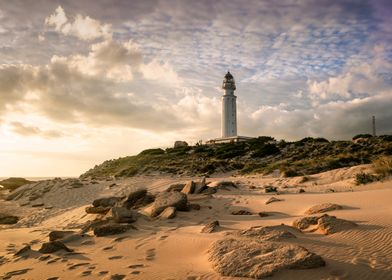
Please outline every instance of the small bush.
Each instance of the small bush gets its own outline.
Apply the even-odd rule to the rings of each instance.
[[[361,138],[370,138],[374,137],[370,134],[357,134],[359,135],[356,135],[351,139],[354,140]]]
[[[272,144],[266,144],[261,147],[253,152],[251,155],[252,158],[263,157],[280,153],[280,150],[276,145]]]
[[[355,179],[356,185],[366,184],[369,183],[374,182],[379,180],[380,179],[376,176],[368,173],[360,172],[361,173],[357,173]]]
[[[164,154],[165,152],[164,150],[160,148],[155,148],[157,149],[148,149],[143,151],[138,154],[140,155],[157,155]]]
[[[392,157],[388,156],[382,156],[373,161],[373,166],[374,170],[379,176],[383,178],[388,176],[392,175]]]
[[[298,172],[298,171],[291,167],[282,167],[280,170],[281,175],[284,177],[294,177],[300,175]]]

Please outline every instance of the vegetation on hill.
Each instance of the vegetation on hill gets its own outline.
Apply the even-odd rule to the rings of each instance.
[[[0,181],[0,185],[1,185],[6,189],[13,190],[21,186],[33,182],[28,180],[27,180],[23,178],[16,177],[13,177],[3,180]]]
[[[84,173],[81,177],[105,177],[109,176],[122,177],[156,173],[163,173],[181,175],[210,175],[216,173],[233,171],[239,174],[266,173],[278,172],[285,176],[291,176],[313,174],[337,168],[369,163],[379,157],[392,155],[392,136],[386,136],[370,137],[363,141],[357,143],[352,141],[329,141],[323,138],[314,138],[308,137],[296,142],[277,141],[271,137],[263,136],[244,142],[209,145],[201,145],[162,149],[148,149],[134,156],[129,156],[106,161]]]

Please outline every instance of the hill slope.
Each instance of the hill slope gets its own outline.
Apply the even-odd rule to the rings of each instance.
[[[284,176],[291,176],[312,174],[337,168],[367,163],[382,155],[392,155],[392,136],[384,136],[356,139],[356,141],[329,141],[323,138],[312,138],[308,137],[296,142],[276,141],[270,137],[259,137],[246,142],[211,145],[200,145],[188,147],[146,150],[137,155],[124,157],[106,161],[82,174],[81,177],[106,177],[110,176],[121,177],[128,177],[138,175],[145,175],[158,172],[163,173],[181,175],[209,175],[221,172],[235,172],[242,174],[262,173],[268,174],[277,170]]]

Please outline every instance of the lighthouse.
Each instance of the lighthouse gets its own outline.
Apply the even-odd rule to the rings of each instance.
[[[236,96],[233,94],[236,89],[234,78],[229,71],[225,76],[222,84],[222,88],[224,92],[222,99],[221,134],[222,138],[237,136],[237,123]]]
[[[236,102],[237,96],[234,95],[234,91],[236,90],[236,86],[235,81],[233,75],[228,71],[223,80],[222,87],[224,93],[222,96],[221,129],[221,137],[207,140],[206,144],[233,143],[237,142],[248,141],[254,137],[238,136],[237,131],[237,113]]]

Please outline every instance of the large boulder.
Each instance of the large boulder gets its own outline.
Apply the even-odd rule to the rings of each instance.
[[[104,236],[106,236],[120,234],[127,232],[130,229],[135,228],[131,225],[127,224],[120,224],[109,223],[105,224],[94,227],[93,232],[94,230],[94,235],[99,237]]]
[[[291,232],[295,230],[291,228],[286,226],[282,226],[278,227],[274,226],[255,226],[257,227],[252,227],[249,229],[238,232],[240,236],[245,237],[253,238],[260,242],[267,241],[281,241],[287,239],[296,238],[296,236]]]
[[[190,181],[186,183],[181,192],[187,194],[193,194],[195,189],[195,185],[194,181]]]
[[[319,217],[313,216],[308,216],[306,217],[302,217],[295,220],[294,219],[293,226],[294,227],[300,230],[304,230],[308,228],[313,225],[317,225]]]
[[[92,203],[94,207],[100,207],[98,206],[105,207],[112,207],[116,205],[116,204],[122,200],[122,198],[120,197],[116,197],[112,196],[114,197],[106,197],[97,199],[92,202],[94,203]]]
[[[1,213],[0,214],[0,224],[14,224],[18,222],[19,218],[19,217],[7,214]]]
[[[195,194],[198,194],[203,192],[204,190],[208,188],[206,184],[206,179],[204,176],[201,181],[197,182],[195,182],[194,191]]]
[[[154,202],[151,207],[151,217],[155,217],[159,215],[162,211],[168,207],[172,207],[171,206],[176,208],[176,210],[183,211],[187,211],[188,209],[188,203],[186,194],[185,194],[181,192],[161,192],[156,198]]]
[[[108,213],[106,217],[113,220],[114,222],[119,223],[131,223],[136,221],[137,220],[136,213],[133,211],[124,207],[112,207],[110,211]]]
[[[166,190],[166,192],[170,192],[175,191],[181,192],[186,184],[184,183],[177,183],[170,185]]]
[[[139,189],[131,192],[130,192],[125,200],[122,204],[122,206],[128,208],[128,209],[132,208],[134,209],[145,206],[145,205],[149,204],[154,201],[154,197],[150,194],[148,194],[146,189]]]
[[[89,206],[85,208],[85,212],[89,214],[102,214],[104,215],[108,213],[111,208],[112,207],[107,207],[99,206],[95,207]]]
[[[276,242],[259,242],[247,239],[234,239],[230,238],[228,239],[220,240],[213,243],[209,250],[209,260],[212,262],[213,268],[223,276],[240,277],[246,277],[258,279],[270,276],[277,271],[285,269],[305,269],[321,267],[325,265],[325,261],[319,256],[298,245],[284,244]]]
[[[343,209],[341,208],[343,207],[337,204],[329,203],[326,203],[322,204],[316,205],[308,209],[305,213],[306,214],[311,215],[315,214],[324,213],[330,211]]]
[[[51,231],[49,234],[49,241],[53,241],[62,239],[73,234],[75,234],[75,231],[66,231],[54,230],[56,231]]]
[[[168,207],[160,213],[159,218],[162,219],[171,219],[175,217],[176,215],[176,208],[174,207]]]
[[[334,216],[330,216],[325,214],[318,219],[318,229],[323,233],[326,235],[350,229],[357,227],[357,224],[351,221],[346,220],[337,218]]]
[[[60,250],[64,250],[68,252],[73,252],[73,250],[69,248],[61,242],[56,240],[57,241],[52,241],[44,243],[43,243],[41,247],[38,251],[41,253],[47,254],[56,252]]]
[[[219,221],[213,221],[207,224],[202,228],[201,233],[211,233],[216,231],[219,227],[220,226]]]

